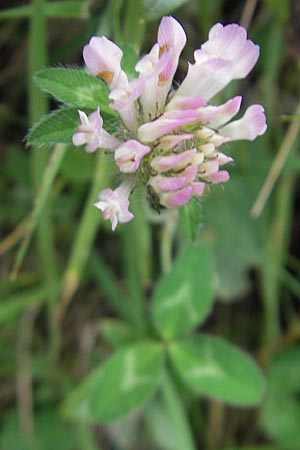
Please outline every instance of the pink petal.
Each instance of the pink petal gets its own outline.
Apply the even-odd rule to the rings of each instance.
[[[78,132],[74,134],[73,133],[72,139],[73,145],[76,146],[80,146],[86,143],[86,137],[85,133]]]
[[[178,134],[174,135],[169,135],[163,136],[160,140],[160,147],[165,151],[169,150],[184,142],[193,138],[193,134]]]
[[[176,208],[181,206],[189,201],[192,194],[192,188],[193,187],[189,186],[175,192],[169,193],[165,193],[160,196],[160,203],[168,208]]]
[[[208,41],[203,44],[200,49],[195,51],[194,55],[196,61],[194,65],[189,65],[188,73],[178,91],[178,95],[198,95],[203,96],[207,101],[211,98],[227,85],[233,79],[243,78],[248,74],[255,64],[259,55],[259,47],[251,41],[247,39],[247,34],[245,29],[235,24],[224,26],[220,24],[216,24],[210,31]]]
[[[118,46],[108,39],[104,37],[91,37],[89,44],[86,45],[83,50],[83,56],[86,64],[89,69],[93,75],[97,75],[102,72],[108,72],[117,73],[121,70],[120,64],[123,54],[122,50]]]
[[[216,159],[214,160],[205,162],[200,166],[199,171],[202,174],[206,177],[213,173],[217,172],[219,169],[219,163]]]
[[[91,113],[88,118],[91,125],[95,127],[95,128],[99,130],[102,128],[103,124],[103,120],[100,114],[100,109],[98,106],[97,110]]]
[[[151,179],[150,184],[154,189],[157,193],[161,193],[165,192],[176,191],[182,187],[186,182],[186,178],[184,176],[174,177],[170,177],[156,176]]]
[[[104,37],[92,37],[89,43],[83,48],[83,57],[87,66],[91,73],[103,79],[108,84],[111,89],[113,89],[119,86],[128,84],[127,76],[121,69],[121,61],[123,54],[122,50],[118,46],[108,39]]]
[[[216,129],[225,124],[233,117],[239,112],[242,100],[242,96],[237,96],[227,101],[225,104],[218,106],[211,106],[207,107],[213,112],[213,117],[209,124],[210,128]]]
[[[141,78],[137,79],[133,79],[125,88],[117,88],[111,91],[109,95],[110,100],[111,99],[115,101],[111,104],[110,103],[110,108],[118,111],[121,118],[128,130],[135,132],[137,128],[138,124],[138,113],[135,107],[134,103],[144,90],[145,86],[144,80]]]
[[[126,173],[132,173],[136,172],[139,166],[142,159],[145,155],[151,151],[151,148],[147,146],[141,144],[137,141],[133,140],[129,140],[120,145],[115,151],[114,157],[116,162],[119,167],[121,172]]]
[[[219,165],[224,165],[233,161],[234,160],[230,157],[222,153],[218,152],[217,160],[218,160]]]
[[[181,172],[180,171],[180,175],[186,178],[186,184],[189,183],[190,183],[195,180],[198,170],[198,166],[196,165],[189,165],[186,169]]]
[[[167,104],[166,111],[169,111],[177,109],[184,110],[192,109],[196,109],[202,107],[206,105],[206,102],[202,97],[198,96],[187,96],[175,95],[171,101]]]
[[[228,181],[230,177],[228,172],[223,170],[212,174],[208,177],[208,181],[211,183],[216,184],[226,182]]]
[[[227,125],[221,128],[220,131],[221,135],[230,139],[231,140],[242,140],[244,139],[252,141],[258,136],[263,135],[267,128],[266,122],[266,118],[264,112],[264,108],[260,105],[251,105],[246,111],[242,118]]]
[[[205,183],[203,182],[194,182],[191,184],[192,188],[192,195],[196,195],[200,196],[203,195],[205,188]]]
[[[185,45],[186,41],[186,35],[182,27],[177,20],[170,16],[162,17],[158,30],[157,42],[159,46],[159,56],[160,60],[166,53],[168,56],[164,69],[160,72],[159,77],[159,83],[167,83],[168,89],[171,85],[173,77],[177,68],[179,57],[182,50]]]
[[[132,180],[127,180],[123,181],[121,185],[116,189],[114,191],[110,189],[105,189],[100,192],[98,197],[98,201],[93,205],[102,211],[102,215],[103,219],[111,221],[112,229],[114,231],[118,223],[125,223],[133,219],[133,214],[128,210],[129,204],[128,198],[132,190],[134,185]]]
[[[184,167],[191,162],[194,156],[198,152],[195,148],[181,153],[168,156],[160,156],[152,160],[151,165],[153,169],[159,172],[165,172],[171,169],[178,170]]]
[[[259,47],[250,40],[247,39],[247,33],[244,28],[236,24],[231,24],[224,26],[220,24],[216,24],[210,31],[208,41],[201,45],[201,49],[195,52],[195,58],[196,62],[201,62],[205,59],[217,58],[221,58],[225,60],[229,60],[233,62],[232,75],[232,79],[243,78],[248,75],[248,74],[257,61],[259,54]]]
[[[160,48],[160,53],[167,51],[172,46],[173,54],[174,58],[178,58],[182,50],[186,43],[186,36],[185,32],[180,24],[177,20],[170,16],[166,16],[162,18],[159,26],[158,31],[157,41]]]
[[[138,139],[144,142],[153,142],[158,138],[166,134],[173,130],[186,124],[194,122],[197,118],[197,112],[189,110],[190,111],[173,111],[167,112],[157,119],[151,122],[146,123],[139,127],[138,132]]]
[[[121,110],[125,107],[134,102],[142,93],[144,89],[145,85],[144,80],[141,78],[137,79],[133,79],[129,84],[129,85],[123,88],[117,88],[111,91],[109,95],[110,100],[111,98],[115,102],[109,106],[115,110]]]
[[[216,58],[197,64],[189,64],[188,72],[186,77],[177,91],[175,95],[187,96],[191,95],[196,96],[200,96],[206,100],[210,99],[227,85],[231,80],[232,61],[226,61],[220,58]]]
[[[86,113],[80,110],[78,110],[78,112],[82,126],[83,125],[89,126],[90,123],[88,117]]]
[[[141,102],[143,109],[143,113],[145,117],[152,117],[163,111],[168,93],[172,84],[173,77],[177,68],[179,56],[186,41],[185,33],[180,24],[173,17],[164,17],[161,22],[158,31],[158,42],[152,48],[149,54],[144,56],[136,65],[136,69],[144,79],[145,83],[145,90],[141,96]]]

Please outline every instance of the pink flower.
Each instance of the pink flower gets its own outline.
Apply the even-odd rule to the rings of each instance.
[[[86,64],[91,73],[96,76],[103,79],[111,89],[115,89],[117,87],[122,87],[128,84],[127,74],[121,69],[121,61],[123,54],[122,50],[118,46],[108,39],[104,37],[92,37],[89,43],[83,48],[83,57]]]
[[[134,216],[128,209],[129,205],[129,196],[133,188],[132,182],[124,181],[119,187],[114,190],[109,189],[105,189],[99,193],[98,200],[94,205],[102,211],[102,215],[103,219],[111,221],[112,231],[114,231],[118,223],[126,223],[132,220]]]
[[[114,156],[116,164],[118,165],[122,173],[133,173],[137,171],[142,159],[145,155],[151,151],[151,148],[142,144],[135,140],[128,140],[123,143],[115,150],[115,154]]]
[[[195,51],[195,59],[197,64],[212,59],[219,58],[232,63],[231,73],[232,79],[245,78],[252,69],[256,63],[259,56],[259,47],[247,38],[247,32],[245,28],[236,24],[231,24],[224,26],[218,22],[211,29],[209,33],[209,39],[201,47],[201,49]]]
[[[208,39],[194,54],[195,63],[189,63],[185,79],[177,89],[172,86],[180,55],[186,42],[186,35],[181,25],[172,17],[163,17],[158,29],[157,41],[148,53],[139,60],[135,67],[140,76],[129,81],[121,66],[123,51],[105,37],[93,37],[84,48],[84,59],[91,73],[105,80],[110,90],[111,108],[118,112],[122,128],[116,131],[117,138],[103,129],[103,123],[99,109],[88,116],[79,110],[81,123],[73,137],[74,145],[86,144],[86,151],[93,151],[100,147],[113,151],[117,169],[124,179],[116,190],[106,189],[99,194],[99,201],[94,205],[102,211],[102,217],[111,221],[113,231],[119,222],[128,222],[134,215],[128,211],[130,194],[135,184],[141,184],[147,188],[151,205],[155,207],[177,208],[187,203],[191,197],[203,195],[207,184],[223,183],[229,180],[229,172],[222,167],[234,160],[220,150],[224,143],[240,139],[253,140],[264,133],[267,127],[262,105],[250,105],[242,117],[233,120],[240,112],[243,97],[237,95],[219,106],[208,102],[232,80],[244,78],[254,66],[259,56],[259,47],[250,40],[245,29],[237,24],[223,25],[219,23],[211,28]]]
[[[111,109],[118,111],[121,118],[123,122],[127,129],[134,132],[138,126],[138,114],[134,104],[135,100],[140,96],[144,89],[144,79],[133,79],[126,87],[122,87],[114,89],[110,94],[109,97],[114,102],[110,105]]]
[[[209,33],[209,39],[202,45],[200,49],[195,51],[194,55],[195,59],[195,64],[190,64],[187,76],[178,90],[178,95],[199,95],[208,100],[223,89],[231,80],[235,79],[244,78],[254,66],[259,56],[259,47],[250,40],[247,39],[247,33],[244,28],[236,24],[232,24],[224,26],[219,23],[212,27]]]
[[[159,26],[157,39],[157,43],[154,45],[149,54],[145,55],[136,65],[136,69],[144,80],[145,84],[145,89],[141,97],[141,103],[143,107],[143,113],[145,118],[153,115],[153,113],[159,113],[162,109],[171,86],[173,77],[176,71],[180,54],[186,42],[186,36],[183,29],[177,20],[172,17],[163,17]]]
[[[86,144],[86,152],[93,152],[99,148],[103,148],[111,150],[114,150],[120,143],[118,139],[111,135],[102,127],[103,123],[103,119],[100,115],[100,107],[88,116],[82,111],[78,110],[79,115],[81,122],[77,129],[76,133],[73,135],[72,140],[74,146],[80,146]]]

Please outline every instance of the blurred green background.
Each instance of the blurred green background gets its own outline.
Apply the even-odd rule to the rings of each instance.
[[[28,128],[45,113],[56,108],[55,102],[42,93],[33,82],[33,75],[40,68],[60,65],[82,66],[82,48],[92,35],[105,35],[120,44],[130,45],[141,53],[148,52],[155,40],[158,23],[162,15],[171,13],[182,23],[188,38],[175,79],[181,81],[194,51],[206,40],[209,29],[216,22],[241,24],[248,29],[249,37],[261,47],[259,62],[246,80],[232,83],[219,97],[224,100],[237,93],[243,94],[245,107],[253,103],[264,104],[268,123],[268,132],[253,143],[235,143],[226,150],[236,161],[230,169],[231,179],[225,186],[213,186],[202,200],[200,239],[213,253],[218,277],[217,303],[203,331],[222,336],[254,355],[265,371],[269,388],[263,404],[257,408],[245,409],[226,406],[220,402],[196,398],[180,387],[184,406],[199,449],[254,450],[300,450],[300,313],[299,154],[300,98],[300,0],[223,0],[157,1],[146,0],[23,2],[4,0],[1,4],[0,48],[2,60],[0,76],[1,93],[0,114],[1,149],[0,204],[0,378],[0,411],[1,429],[0,448],[4,450],[187,450],[178,448],[167,412],[158,401],[145,408],[109,425],[73,423],[64,418],[59,406],[72,390],[97,363],[111,353],[113,339],[110,335],[118,307],[127,291],[133,299],[142,291],[148,299],[162,266],[161,242],[171,234],[177,243],[184,239],[181,227],[174,229],[148,211],[148,218],[140,217],[138,230],[131,224],[112,234],[93,206],[98,191],[108,183],[111,170],[95,155],[88,155],[73,148],[68,148],[59,166],[38,218],[30,215],[52,149],[27,149],[25,139]],[[139,323],[138,310],[133,307],[128,313]],[[35,231],[27,252],[24,240]],[[260,193],[263,187],[268,194],[264,201]]]

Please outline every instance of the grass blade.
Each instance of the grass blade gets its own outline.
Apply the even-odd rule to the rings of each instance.
[[[39,223],[40,217],[48,200],[52,185],[66,151],[67,147],[64,145],[59,144],[56,147],[45,170],[39,191],[34,203],[34,207],[32,211],[30,220],[28,221],[26,233],[19,250],[16,259],[11,275],[14,280],[17,275],[26,254],[30,241],[35,230]]]

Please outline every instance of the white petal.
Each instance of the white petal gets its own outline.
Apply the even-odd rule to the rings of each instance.
[[[215,59],[199,64],[189,64],[188,72],[186,77],[177,91],[175,95],[189,96],[187,95],[200,96],[206,100],[210,99],[227,85],[231,79],[232,62],[219,59]]]
[[[221,128],[220,132],[222,136],[227,137],[232,140],[242,140],[244,139],[252,141],[258,136],[263,134],[267,130],[266,120],[264,112],[264,108],[260,105],[251,105],[246,111],[242,118],[227,125]]]
[[[74,134],[73,133],[72,141],[74,146],[80,146],[87,143],[86,138],[86,137],[85,133],[78,132]]]

